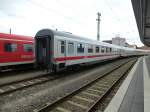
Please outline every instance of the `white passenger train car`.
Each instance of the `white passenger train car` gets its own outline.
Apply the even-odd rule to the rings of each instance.
[[[142,52],[132,48],[123,47],[102,42],[96,41],[81,37],[73,35],[70,33],[61,32],[48,29],[44,29],[37,32],[37,33],[35,37],[35,51],[36,65],[42,68],[47,69],[53,70],[57,71],[64,68],[68,66],[74,66],[82,64],[88,64],[98,62],[105,60],[117,58],[121,56],[127,56],[138,55],[138,53]]]

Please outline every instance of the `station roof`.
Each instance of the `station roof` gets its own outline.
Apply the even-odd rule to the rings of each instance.
[[[150,46],[150,0],[131,0],[132,2],[134,12],[138,28],[140,36],[141,41],[147,46]]]

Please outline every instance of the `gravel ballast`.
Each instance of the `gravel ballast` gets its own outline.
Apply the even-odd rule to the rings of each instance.
[[[116,66],[118,62],[115,62],[113,63],[99,67],[93,68],[95,69],[85,71],[83,72],[72,75],[68,75],[67,77],[63,77],[59,79],[57,79],[53,81],[48,82],[44,84],[39,85],[29,88],[25,89],[21,91],[17,91],[11,94],[3,96],[0,97],[0,111],[3,112],[25,112],[36,111],[36,109],[40,109],[41,107],[53,102],[57,99],[79,88],[84,85],[88,82],[90,82],[98,77],[102,74],[109,70]],[[123,61],[118,61],[120,62],[120,64],[125,62]]]

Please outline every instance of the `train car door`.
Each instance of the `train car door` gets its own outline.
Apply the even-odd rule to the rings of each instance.
[[[56,70],[57,71],[64,69],[65,69],[66,63],[66,58],[67,60],[66,53],[66,41],[64,40],[58,40],[57,43],[57,55],[56,53],[57,58],[56,59],[57,63]]]
[[[62,59],[63,60],[60,60],[64,62],[65,61],[66,53],[66,46],[65,48],[66,42],[63,40],[58,40],[58,45],[57,43],[58,47],[58,57]]]
[[[48,36],[43,36],[38,38],[37,36],[36,43],[36,52],[35,50],[36,54],[36,61],[38,65],[39,66],[43,67],[47,69],[50,67],[51,63],[51,56],[50,51],[51,53],[51,47],[50,42],[51,44],[51,38]]]

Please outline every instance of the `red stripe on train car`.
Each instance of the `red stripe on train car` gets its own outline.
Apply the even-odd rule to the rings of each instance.
[[[67,57],[63,57],[55,58],[55,61],[60,61],[71,60],[75,60],[87,58],[93,58],[100,57],[109,56],[113,56],[110,54],[106,54],[108,55],[100,55],[86,56],[79,56]],[[114,54],[112,55],[117,55],[115,54]]]
[[[94,58],[98,57],[111,56],[116,54],[107,54],[105,55],[97,55],[87,56],[87,58]]]
[[[75,56],[73,57],[65,57],[55,58],[55,61],[60,61],[71,60],[75,60],[82,59],[86,56]]]

